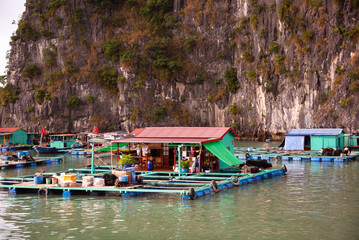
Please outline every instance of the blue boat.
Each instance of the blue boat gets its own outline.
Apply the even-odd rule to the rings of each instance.
[[[81,147],[77,145],[77,135],[75,134],[60,134],[58,135],[50,135],[50,145],[44,145],[46,146],[41,145],[37,145],[32,148],[39,153],[54,153],[63,152],[63,151],[68,149]]]

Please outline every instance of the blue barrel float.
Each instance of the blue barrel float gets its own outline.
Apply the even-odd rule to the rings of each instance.
[[[70,197],[71,196],[71,192],[69,191],[64,191],[62,195],[64,197]]]
[[[240,180],[240,184],[242,185],[243,184],[247,184],[248,182],[248,180],[246,179],[242,179],[244,180]]]
[[[9,195],[16,195],[17,194],[17,190],[15,189],[10,189],[8,192]]]

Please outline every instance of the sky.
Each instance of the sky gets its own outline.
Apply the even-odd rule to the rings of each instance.
[[[6,53],[10,48],[9,43],[11,40],[12,33],[16,31],[18,22],[21,18],[22,14],[25,10],[25,5],[26,0],[0,0],[0,57],[0,75],[5,75],[5,68],[7,64]],[[15,24],[11,24],[15,19]]]

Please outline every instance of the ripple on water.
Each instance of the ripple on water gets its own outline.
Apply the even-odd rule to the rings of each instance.
[[[176,195],[163,195],[159,196],[147,194],[132,198],[124,199],[117,197],[93,197],[73,196],[64,202],[63,197],[49,196],[18,195],[14,197],[10,197],[5,193],[0,192],[0,200],[2,204],[0,211],[0,239],[48,239],[49,235],[59,239],[81,238],[85,236],[104,239],[119,235],[123,238],[176,239],[190,239],[198,237],[212,239],[231,239],[235,238],[250,239],[359,239],[358,231],[359,227],[359,208],[357,202],[359,198],[359,165],[356,161],[348,164],[313,164],[309,162],[302,163],[286,163],[289,173],[284,177],[278,177],[228,190],[215,195],[206,196],[195,201],[183,201]]]

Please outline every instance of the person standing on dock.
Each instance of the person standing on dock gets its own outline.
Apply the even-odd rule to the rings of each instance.
[[[39,151],[36,145],[34,147],[33,145],[33,149],[37,152],[37,155],[39,155]]]

